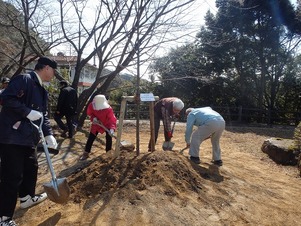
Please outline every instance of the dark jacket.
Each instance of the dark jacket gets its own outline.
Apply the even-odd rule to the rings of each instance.
[[[35,146],[39,140],[39,135],[37,130],[26,117],[32,109],[43,113],[44,117],[44,121],[42,128],[44,136],[52,135],[52,132],[47,114],[48,93],[40,84],[35,72],[31,72],[30,74],[17,75],[11,79],[9,86],[5,89],[1,95],[2,104],[3,106],[0,115],[0,143],[30,146]],[[14,126],[17,122],[21,122],[19,126]],[[35,121],[35,123],[39,124],[40,120]]]
[[[77,107],[77,103],[78,99],[76,90],[70,86],[65,86],[67,87],[62,88],[59,95],[57,105],[57,109],[55,109],[61,113],[59,114],[66,115],[75,115],[76,113]]]

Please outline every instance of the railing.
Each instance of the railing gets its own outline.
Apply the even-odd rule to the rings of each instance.
[[[271,111],[254,108],[232,107],[210,106],[215,110],[221,114],[224,118],[226,122],[231,123],[236,123],[249,124],[254,123],[274,125],[292,125],[297,126],[301,119],[301,112],[276,111]],[[136,105],[129,102],[126,106],[125,119],[128,120],[132,119],[136,119]],[[149,119],[149,104],[141,102],[140,107],[140,119],[145,119],[145,120]],[[119,118],[120,110],[120,105],[111,105],[117,118]],[[181,116],[180,121],[185,121],[185,113],[181,111]],[[51,113],[56,109],[53,107],[51,107]]]

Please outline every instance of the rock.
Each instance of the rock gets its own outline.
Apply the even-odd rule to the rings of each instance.
[[[298,158],[300,154],[300,152],[297,147],[296,147],[293,139],[270,138],[270,139],[265,140],[261,148],[261,149],[264,153],[268,154],[270,158],[278,164],[287,165],[297,165],[298,163]]]

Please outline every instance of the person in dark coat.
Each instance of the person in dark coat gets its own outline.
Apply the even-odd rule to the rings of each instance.
[[[35,190],[38,172],[38,162],[35,148],[40,139],[38,131],[30,122],[40,125],[42,116],[44,118],[42,128],[48,148],[57,148],[57,143],[50,126],[50,122],[47,116],[48,94],[42,85],[42,82],[48,82],[54,77],[57,64],[56,62],[46,57],[39,58],[34,71],[28,74],[22,74],[13,77],[7,87],[0,96],[2,104],[2,110],[0,114],[0,155],[1,159],[0,188],[0,225],[16,225],[12,219],[16,205],[18,197],[20,198],[20,208],[28,208],[41,202],[47,198],[47,193],[38,194],[40,195],[35,194]]]
[[[74,134],[74,120],[76,113],[78,98],[76,90],[69,85],[67,81],[63,80],[64,81],[60,81],[60,93],[58,99],[56,111],[54,115],[54,119],[58,125],[63,131],[64,132],[60,135],[63,137],[67,137],[67,131],[68,133],[68,138],[72,138]],[[66,119],[66,125],[62,120],[63,117],[67,118]]]
[[[1,81],[1,88],[0,93],[1,93],[5,90],[9,83],[10,79],[7,77],[3,77]]]
[[[184,108],[184,103],[179,98],[175,97],[168,97],[162,99],[157,102],[156,103],[154,107],[154,121],[155,139],[155,143],[157,142],[158,134],[160,126],[160,121],[162,120],[163,121],[164,131],[164,135],[165,141],[170,141],[172,137],[172,131],[171,124],[172,118],[176,117],[180,117],[179,116],[180,111]],[[149,141],[148,150],[150,151],[151,145]]]
[[[6,89],[9,83],[10,79],[7,77],[3,77],[1,82],[2,86],[1,84],[0,94]],[[0,113],[2,108],[1,102],[0,100]]]

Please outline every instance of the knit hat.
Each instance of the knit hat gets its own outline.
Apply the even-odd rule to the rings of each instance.
[[[173,109],[181,111],[184,107],[184,103],[179,99],[175,99],[177,100],[173,101]]]
[[[100,110],[109,108],[110,106],[107,101],[106,97],[103,95],[97,95],[93,98],[92,105],[93,103],[93,108],[96,110]]]

